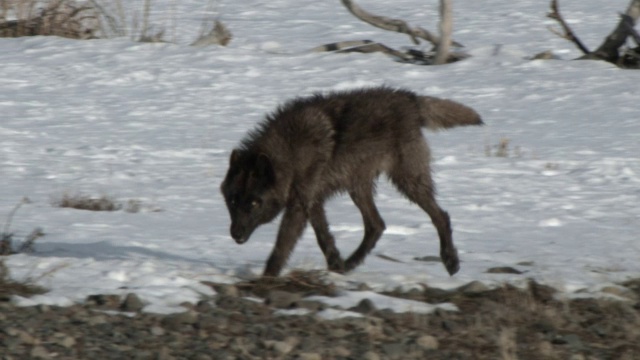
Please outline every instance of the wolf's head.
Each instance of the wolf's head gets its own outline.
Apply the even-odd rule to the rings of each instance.
[[[256,154],[246,150],[234,150],[231,155],[229,169],[221,187],[221,191],[224,197],[231,219],[230,233],[234,240],[239,244],[245,243],[257,227],[273,220],[284,207],[284,199],[281,199],[275,190],[276,180],[276,175],[270,159],[265,154]]]

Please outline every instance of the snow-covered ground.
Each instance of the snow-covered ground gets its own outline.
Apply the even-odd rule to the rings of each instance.
[[[573,45],[549,32],[548,2],[495,0],[455,3],[455,37],[474,57],[452,65],[429,67],[396,63],[383,55],[308,53],[306,49],[339,40],[372,39],[396,47],[410,44],[408,37],[376,29],[355,19],[338,2],[263,0],[224,2],[216,10],[235,36],[229,47],[192,48],[186,45],[195,37],[207,6],[193,0],[156,8],[155,18],[176,22],[176,44],[144,44],[125,39],[78,41],[49,37],[0,39],[0,225],[23,196],[32,200],[18,211],[10,227],[18,239],[40,226],[47,235],[37,240],[35,253],[4,258],[15,279],[32,279],[52,291],[21,303],[71,304],[93,294],[137,292],[148,304],[147,311],[173,311],[182,301],[193,301],[213,291],[199,281],[233,282],[259,275],[273,244],[278,222],[259,229],[245,245],[239,246],[228,236],[229,217],[218,189],[227,168],[229,151],[268,112],[285,99],[313,92],[385,84],[460,101],[480,111],[487,125],[426,134],[432,147],[440,204],[450,212],[462,263],[460,272],[451,278],[440,263],[419,261],[414,258],[438,255],[437,235],[426,215],[381,179],[376,203],[389,228],[365,263],[347,276],[331,275],[332,280],[347,287],[364,282],[377,291],[426,285],[451,289],[477,279],[490,285],[505,282],[520,284],[530,277],[568,293],[593,292],[619,281],[640,276],[640,71],[623,71],[607,63],[567,61],[580,55]],[[564,15],[585,43],[593,49],[609,33],[629,1],[585,1],[562,1]],[[341,252],[347,254],[359,244],[363,229],[359,213],[347,197],[339,197],[328,203],[329,218]],[[436,30],[437,2],[360,0],[359,5],[375,13],[399,18]],[[91,212],[51,206],[64,194],[109,195],[120,201],[139,200],[142,211]],[[305,232],[286,268],[321,269],[326,265],[311,230]],[[551,49],[564,60],[530,61],[526,57]],[[489,274],[486,269],[501,266],[515,267],[524,274]],[[495,156],[497,144],[507,139],[507,157]]]

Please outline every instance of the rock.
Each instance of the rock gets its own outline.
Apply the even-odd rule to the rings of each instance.
[[[286,355],[289,353],[294,349],[294,345],[290,344],[285,341],[265,340],[267,341],[264,341],[264,347],[270,350],[274,350],[275,351],[280,355]]]
[[[401,343],[392,343],[388,344],[383,344],[382,346],[382,350],[387,356],[388,357],[394,359],[399,359],[401,358],[408,353],[406,345]]]
[[[323,303],[318,301],[301,299],[303,300],[296,301],[295,303],[296,307],[310,310],[311,311],[315,312],[324,310],[326,308],[326,304]]]
[[[163,319],[162,318],[161,324],[166,328],[170,330],[180,330],[183,325],[191,325],[195,324],[198,320],[198,314],[194,311],[190,310],[185,312],[172,314],[168,315]]]
[[[22,344],[31,345],[37,345],[41,342],[40,341],[26,331],[18,330],[17,335],[18,338]]]
[[[87,305],[101,307],[111,309],[119,309],[121,300],[119,295],[115,294],[110,294],[106,295],[102,294],[98,294],[96,295],[91,295],[87,297],[86,302]]]
[[[487,273],[500,274],[522,274],[522,272],[512,267],[511,267],[505,266],[507,267],[494,267],[490,268],[485,272]]]
[[[233,297],[239,297],[240,293],[237,287],[233,285],[229,284],[222,284],[215,287],[216,292],[221,295]]]
[[[441,258],[438,256],[425,256],[421,257],[414,257],[414,260],[418,261],[431,262],[441,262]]]
[[[297,337],[288,337],[282,341],[271,340],[267,340],[263,341],[263,346],[267,349],[276,351],[280,355],[286,355],[290,353],[297,345],[300,341]]]
[[[49,359],[52,357],[51,356],[47,350],[42,346],[37,346],[33,347],[30,353],[30,356],[35,359]]]
[[[301,295],[297,293],[294,293],[277,290],[270,291],[264,303],[272,307],[284,309],[288,309],[296,307],[296,302],[301,299]]]
[[[63,347],[68,349],[71,348],[76,345],[76,339],[72,337],[67,335],[61,334],[62,336],[59,337],[56,341],[57,344]]]
[[[158,326],[152,326],[150,329],[150,333],[155,336],[162,336],[166,334],[165,330],[162,327]]]
[[[416,339],[416,344],[421,348],[425,350],[437,350],[439,346],[439,342],[438,339],[433,336],[429,335],[423,335]]]
[[[99,314],[101,315],[97,315],[93,316],[87,318],[86,321],[89,325],[95,326],[96,325],[103,324],[107,323],[107,319],[105,315]]]
[[[214,307],[211,302],[212,301],[202,300],[198,302],[195,307],[195,311],[199,312],[200,313],[207,313],[211,311]]]
[[[332,351],[335,356],[342,357],[347,357],[351,356],[351,351],[345,347],[343,346],[337,346]]]
[[[302,353],[298,355],[297,359],[302,360],[322,360],[322,356],[320,354],[316,353]]]
[[[604,287],[600,290],[602,293],[609,294],[622,298],[630,300],[637,300],[637,297],[635,293],[634,293],[629,289],[625,287],[619,286],[608,286]]]
[[[458,292],[465,294],[476,294],[488,291],[490,290],[488,286],[487,286],[483,283],[479,281],[473,281],[469,283],[462,286],[457,289]]]
[[[363,354],[362,359],[365,360],[380,360],[380,357],[375,352],[371,351],[367,351],[367,352]]]
[[[169,348],[165,346],[163,346],[159,351],[156,358],[158,360],[171,360],[176,359],[172,356],[171,356]]]
[[[366,298],[362,300],[356,305],[348,310],[364,314],[369,314],[377,310],[375,306],[371,300]]]
[[[121,306],[121,310],[131,312],[138,312],[143,309],[144,305],[144,304],[141,300],[137,295],[133,293],[128,293],[130,294],[127,294]]]

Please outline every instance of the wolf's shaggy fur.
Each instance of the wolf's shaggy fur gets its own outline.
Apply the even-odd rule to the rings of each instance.
[[[278,276],[307,224],[311,223],[330,270],[340,272],[350,271],[360,264],[373,248],[385,229],[385,225],[374,203],[375,179],[384,172],[400,192],[427,212],[439,234],[442,261],[450,274],[456,273],[460,266],[453,240],[449,216],[436,202],[430,167],[430,152],[421,131],[422,126],[433,130],[463,125],[482,125],[481,117],[472,109],[453,101],[418,95],[410,91],[383,87],[377,87],[297,98],[282,105],[252,132],[231,155],[229,170],[221,187],[231,218],[231,236],[239,243],[245,243],[257,226],[271,221],[284,210],[274,249],[266,264],[264,276]],[[362,214],[364,225],[364,238],[358,249],[344,261],[335,245],[323,208],[325,200],[338,192],[347,192]]]

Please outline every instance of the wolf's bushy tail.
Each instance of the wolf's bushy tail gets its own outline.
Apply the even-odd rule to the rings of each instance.
[[[460,103],[454,101],[427,96],[419,96],[418,98],[420,113],[422,120],[422,125],[431,130],[436,130],[449,128],[458,126],[475,125],[480,125],[484,124],[479,114],[471,108]]]

